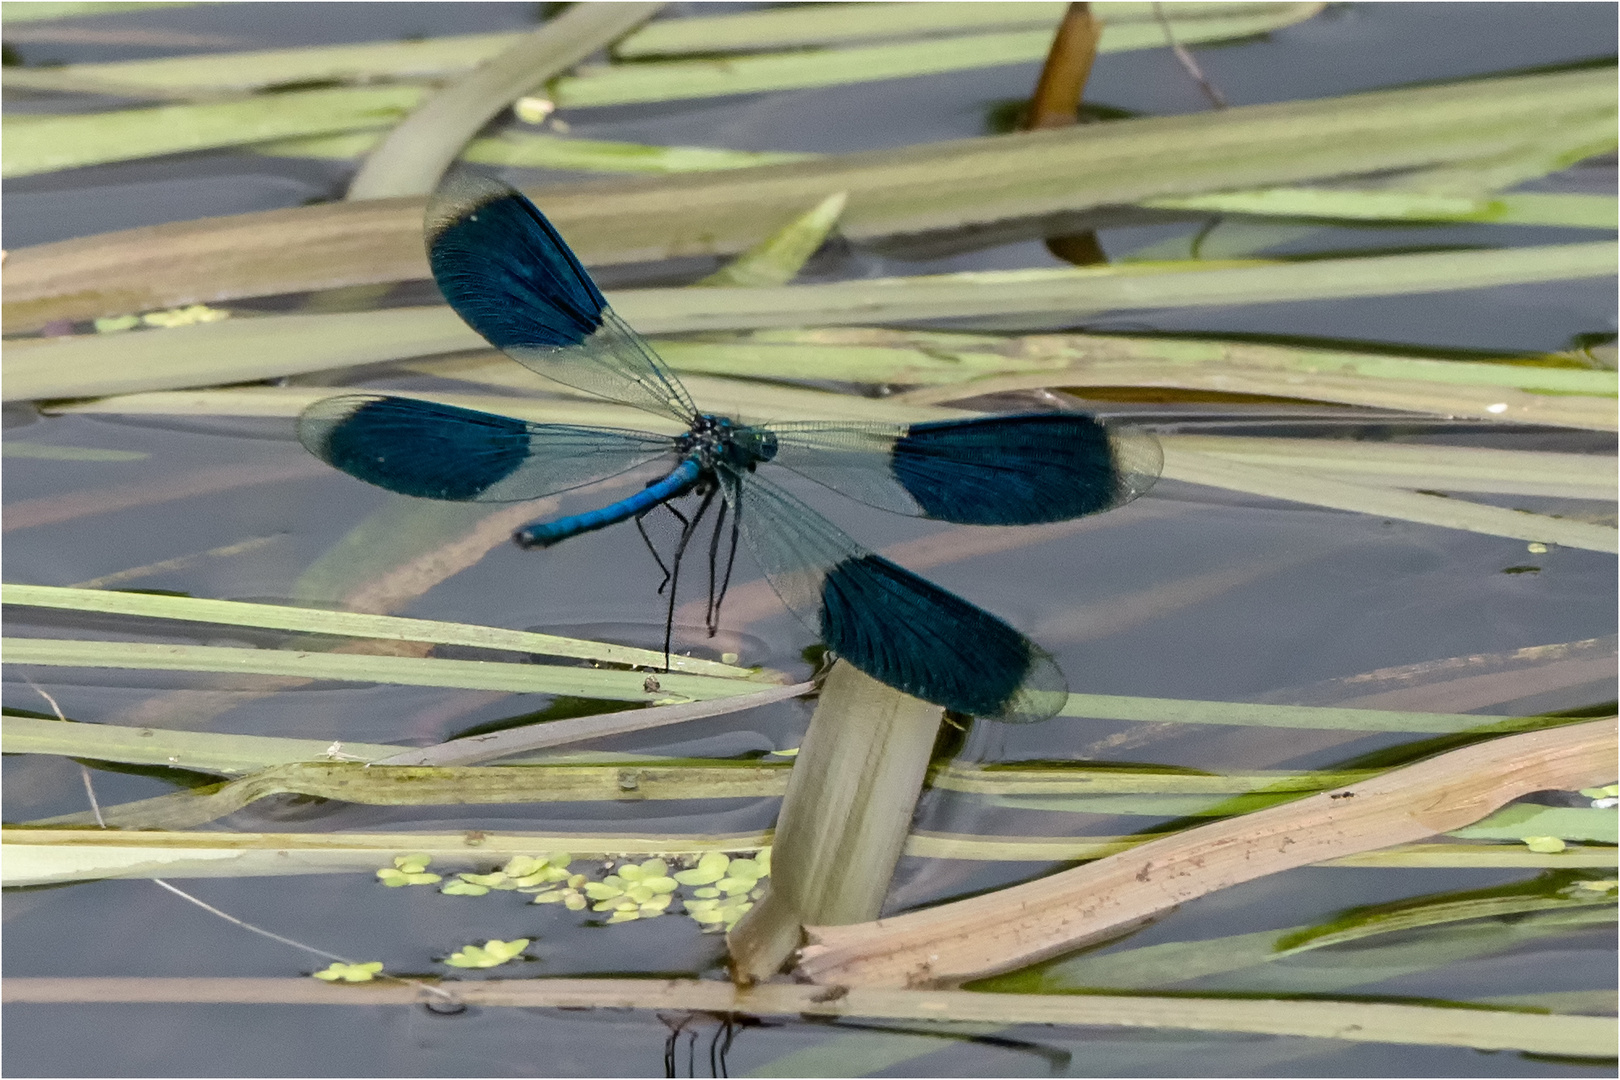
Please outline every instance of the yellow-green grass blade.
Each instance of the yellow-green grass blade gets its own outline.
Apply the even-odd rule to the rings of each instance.
[[[485,648],[662,669],[666,657],[659,651],[502,628],[312,608],[89,589],[9,584],[0,586],[0,604],[292,631],[303,633]],[[731,665],[672,654],[668,660],[677,671],[723,678],[747,678],[754,672]]]
[[[1497,507],[1436,495],[1357,483],[1302,471],[1269,468],[1180,447],[1166,447],[1163,475],[1179,480],[1290,501],[1527,541],[1612,553],[1620,551],[1620,533],[1610,526]]]
[[[1040,61],[1051,47],[1051,24],[1040,29],[944,37],[921,41],[732,57],[716,60],[669,60],[586,68],[554,82],[550,94],[560,107],[594,107],[828,86]],[[1173,27],[1179,44],[1194,44],[1252,36],[1297,23],[1317,14],[1320,4],[1302,3],[1255,7],[1223,17],[1186,20]],[[1098,52],[1119,52],[1166,47],[1165,31],[1157,22],[1105,24]],[[1174,18],[1174,6],[1166,10]]]
[[[152,765],[238,775],[276,765],[306,761],[343,760],[343,754],[371,761],[397,752],[401,748],[392,745],[168,730],[46,720],[30,717],[0,716],[0,741],[5,753],[34,753],[70,756],[133,764]]]
[[[1568,721],[1461,714],[1406,712],[1352,708],[1257,704],[1071,693],[1060,716],[1152,723],[1183,723],[1357,731],[1393,731],[1435,733],[1524,730]]]
[[[6,123],[0,176],[14,177],[122,160],[245,145],[269,140],[338,133],[396,122],[418,103],[424,91],[413,86],[313,90],[266,95],[241,100],[198,104],[184,104],[39,118],[20,124]]]
[[[1252,464],[1330,474],[1355,483],[1387,485],[1427,491],[1486,492],[1614,501],[1620,484],[1613,456],[1499,450],[1491,448],[1417,445],[1358,441],[1182,435],[1165,435],[1160,441],[1167,445]]]
[[[13,69],[5,74],[8,85],[45,90],[138,93],[185,96],[319,82],[453,78],[474,68],[516,42],[522,34],[495,33],[449,36],[402,42],[393,41],[66,65],[48,69]],[[905,17],[932,8],[937,17],[898,33],[969,31],[955,38],[947,67],[938,67],[917,49],[943,43],[931,41],[908,45],[815,54],[834,58],[833,83],[844,83],[1042,58],[1062,7],[1048,4],[1013,16],[972,12],[973,5],[917,5],[918,12],[900,12]],[[1321,4],[1198,4],[1199,11],[1182,13],[1180,4],[1167,10],[1179,42],[1192,43],[1246,36],[1302,21],[1317,12]],[[1117,22],[1103,36],[1102,51],[1123,51],[1164,47],[1164,31],[1156,20],[1137,11],[1135,19]],[[751,80],[770,89],[802,85],[796,54],[752,58]],[[722,30],[727,19],[701,18],[660,22],[654,29],[681,26],[688,40]],[[1025,28],[1016,47],[997,43],[1008,34],[972,34],[982,27]],[[864,5],[850,5],[839,18],[858,28]],[[892,35],[888,32],[834,35],[848,40]],[[953,8],[963,9],[943,25],[936,13]],[[559,89],[566,98],[572,80],[564,79]],[[825,28],[832,22],[817,12],[817,20]],[[771,42],[761,41],[747,48],[773,47]],[[635,68],[668,66],[637,64]],[[718,44],[705,52],[729,47]]]
[[[1613,138],[1614,82],[1611,71],[1579,71],[1402,90],[966,140],[765,167],[553,187],[540,194],[546,213],[588,264],[651,260],[686,254],[728,255],[743,250],[834,190],[850,193],[841,230],[853,240],[1133,203],[1145,198],[1194,194],[1479,159],[1554,142],[1581,147]],[[13,334],[58,318],[85,318],[241,296],[294,292],[429,276],[420,244],[421,204],[402,201],[297,208],[147,228],[20,249],[8,254],[5,324]]]
[[[618,57],[679,55],[836,45],[862,40],[1018,28],[1052,29],[1062,17],[1065,5],[1060,2],[1013,2],[986,4],[920,2],[916,3],[870,3],[784,7],[656,22],[625,39],[612,50]],[[1164,11],[1175,31],[1195,20],[1228,18],[1266,12],[1273,5],[1239,2],[1178,2]],[[1105,1],[1091,5],[1095,18],[1116,29],[1132,23],[1151,23],[1159,27],[1158,14],[1151,3]]]
[[[840,324],[853,320],[885,322],[995,315],[1093,312],[1179,306],[1203,306],[1420,293],[1613,275],[1618,248],[1612,241],[1477,251],[1447,252],[1210,267],[1195,261],[1115,267],[985,272],[809,285],[703,289],[650,289],[614,293],[609,300],[630,323],[649,334]],[[446,307],[430,307],[331,315],[293,315],[221,321],[163,330],[51,340],[9,351],[4,392],[7,400],[72,397],[240,381],[476,348],[480,340]]]
[[[59,67],[5,71],[5,84],[40,89],[97,91],[111,88],[150,95],[201,96],[222,91],[247,92],[281,85],[382,80],[438,80],[469,71],[523,35],[509,32],[434,37],[412,41],[389,41],[164,57],[152,59],[63,65]]]
[[[771,843],[770,832],[717,835],[691,834],[515,833],[490,830],[410,833],[242,833],[6,827],[0,834],[0,883],[11,886],[118,877],[250,877],[374,871],[402,855],[428,853],[436,866],[459,870],[496,867],[514,855],[536,855],[562,850],[579,857],[676,856],[715,851],[753,851]],[[1155,838],[1155,833],[1126,837],[1038,838],[915,833],[909,838],[904,853],[918,857],[1017,862],[1070,861],[1099,858]],[[1535,869],[1551,866],[1597,869],[1616,867],[1615,848],[1578,848],[1553,856],[1531,853],[1523,845],[1405,845],[1322,864],[1326,866],[1463,867]],[[1407,848],[1438,849],[1457,853],[1444,860],[1424,849],[1407,855]]]
[[[14,23],[88,17],[109,14],[125,14],[133,11],[185,6],[195,6],[198,0],[142,0],[138,4],[126,0],[28,0],[24,2],[10,1],[0,5],[0,19]]]
[[[460,161],[483,165],[634,174],[665,174],[742,168],[812,159],[821,155],[773,151],[742,151],[719,148],[684,146],[656,146],[633,143],[582,139],[511,129],[494,136],[474,140],[460,153]],[[302,157],[345,160],[361,156],[380,143],[384,132],[378,131],[269,142],[250,147],[251,152],[268,156]]]
[[[11,637],[4,640],[8,664],[287,676],[311,679],[548,694],[633,702],[702,701],[753,693],[759,685],[742,680],[682,674],[660,674],[652,691],[644,673],[558,666],[340,653]]]
[[[701,854],[708,851],[754,851],[770,843],[769,833],[702,835],[498,832],[493,830],[413,833],[244,833],[6,828],[1,833],[0,883],[10,886],[115,877],[240,877],[374,871],[401,855],[428,854],[437,868],[476,869],[500,865],[513,856],[565,851],[577,857]]]

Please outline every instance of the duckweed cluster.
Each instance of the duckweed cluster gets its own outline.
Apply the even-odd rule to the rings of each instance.
[[[559,904],[571,911],[589,910],[607,915],[606,924],[624,923],[680,911],[699,923],[706,932],[728,932],[764,894],[764,879],[770,875],[770,847],[766,847],[750,858],[715,852],[677,860],[680,868],[672,870],[670,860],[656,857],[641,861],[602,862],[603,877],[581,871],[568,852],[553,852],[543,856],[514,856],[501,869],[486,873],[459,873],[438,890],[444,895],[483,896],[497,890],[530,894],[535,904]],[[394,866],[377,870],[377,879],[387,887],[441,883],[442,876],[426,871],[432,856],[417,853],[394,858]],[[471,946],[445,961],[459,967],[483,967],[495,964],[455,960],[478,947]],[[493,941],[482,950],[485,959],[494,954],[489,951]]]

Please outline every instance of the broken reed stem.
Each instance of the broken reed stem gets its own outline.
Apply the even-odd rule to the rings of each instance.
[[[1586,788],[1614,780],[1617,720],[1609,719],[1506,737],[1457,750],[1340,790],[1325,792],[1282,806],[1188,830],[1056,875],[989,894],[859,926],[809,926],[796,973],[818,983],[870,987],[948,986],[1021,967],[1109,937],[1149,916],[1211,892],[1280,871],[1425,838],[1467,825],[1515,798],[1537,790]]]
[[[804,924],[860,923],[877,917],[907,836],[943,714],[941,708],[896,691],[841,660],[831,669],[789,779],[774,837],[769,892],[728,935],[735,978],[743,984],[775,974],[801,944]]]

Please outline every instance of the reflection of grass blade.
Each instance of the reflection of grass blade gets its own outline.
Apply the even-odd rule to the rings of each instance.
[[[1242,972],[1274,963],[1293,954],[1279,947],[1281,943],[1311,928],[1295,927],[1200,940],[1170,942],[1101,954],[1085,955],[983,981],[977,988],[1001,992],[1046,993],[1105,988],[1114,990],[1164,988],[1189,981]],[[1578,928],[1612,920],[1612,913],[1586,909],[1498,922],[1448,927],[1445,934],[1430,934],[1424,948],[1404,948],[1407,970],[1425,970],[1501,951]],[[1461,911],[1432,911],[1427,926],[1433,927],[1481,917]],[[1361,981],[1376,981],[1395,973],[1385,967],[1368,972]],[[1357,984],[1353,976],[1322,990],[1342,990]],[[1393,925],[1386,931],[1369,927],[1363,938],[1402,929]]]
[[[647,690],[645,674],[584,668],[346,653],[322,653],[141,643],[12,638],[5,640],[9,664],[273,675],[315,679],[565,695],[598,699],[649,702],[672,697],[706,701],[753,692],[758,685],[731,678],[676,674],[659,674],[659,690]]]
[[[1612,139],[1613,72],[1598,70],[1518,77],[1226,110],[1217,114],[1144,119],[831,157],[806,163],[550,190],[544,198],[548,215],[588,264],[656,259],[697,251],[723,255],[743,250],[831,191],[849,191],[850,205],[841,229],[853,239],[963,226],[1173,196],[1476,159],[1547,140],[1566,130],[1602,127]],[[425,277],[420,205],[392,204],[309,207],[147,229],[19,249],[8,256],[5,323],[13,334],[53,319],[103,316],[185,303]]]
[[[1597,906],[1614,908],[1615,899],[1606,883],[1596,878],[1554,873],[1529,881],[1481,890],[1407,899],[1387,904],[1352,909],[1324,923],[1287,932],[1276,941],[1275,950],[1283,954],[1322,948],[1379,935],[1481,918],[1499,918],[1538,911],[1558,909],[1568,910]]]
[[[466,646],[594,660],[609,663],[662,668],[665,657],[662,652],[523,631],[341,611],[149,594],[9,584],[0,587],[0,601],[6,604],[293,631],[305,633]],[[688,673],[734,678],[746,677],[750,672],[730,665],[673,655],[670,662]]]

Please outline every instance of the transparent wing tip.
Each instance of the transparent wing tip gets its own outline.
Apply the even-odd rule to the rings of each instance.
[[[468,169],[457,169],[448,175],[429,197],[425,213],[424,231],[430,249],[435,238],[446,229],[460,222],[471,211],[497,199],[520,193],[504,182]]]
[[[1108,424],[1108,429],[1113,451],[1117,479],[1118,505],[1134,500],[1149,491],[1160,477],[1163,465],[1163,451],[1158,439],[1150,432],[1134,426]]]
[[[1052,656],[1030,643],[1030,664],[1023,681],[999,711],[985,718],[1007,723],[1034,723],[1052,718],[1066,705],[1069,693],[1066,678]]]

